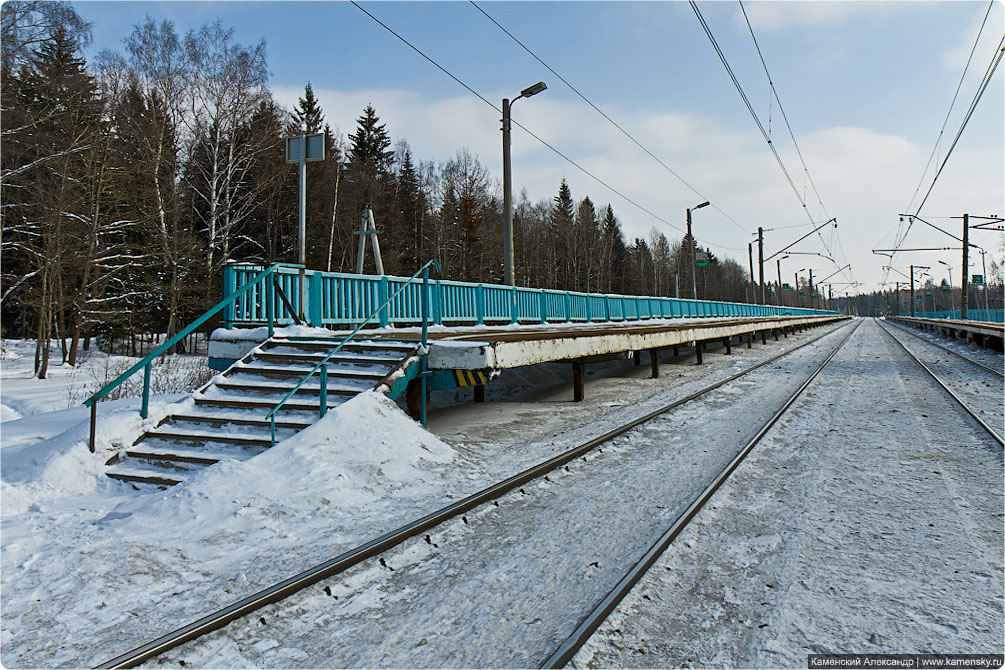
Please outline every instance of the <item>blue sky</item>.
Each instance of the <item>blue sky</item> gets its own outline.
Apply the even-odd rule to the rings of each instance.
[[[869,249],[891,245],[898,214],[909,205],[988,4],[979,2],[751,2],[744,4],[827,214],[838,217],[840,228],[825,237],[836,261],[853,263],[855,279],[876,287],[884,260]],[[746,263],[746,244],[755,229],[803,225],[809,222],[686,2],[485,2],[483,8],[740,225],[710,207],[695,215],[696,235],[716,251]],[[363,106],[372,101],[394,139],[407,139],[419,159],[442,161],[466,146],[497,176],[501,172],[498,114],[405,46],[350,3],[329,2],[124,2],[75,2],[79,14],[95,25],[91,55],[102,49],[122,50],[122,40],[144,16],[174,21],[179,34],[220,17],[243,44],[266,39],[272,89],[279,102],[292,106],[309,79],[318,93],[330,123],[347,134]],[[494,103],[543,78],[549,90],[514,107],[515,117],[602,179],[669,222],[683,226],[683,210],[701,200],[626,139],[467,2],[369,2],[364,7]],[[1002,72],[1000,68],[922,214],[1005,213]],[[518,130],[513,139],[515,188],[526,187],[532,200],[551,197],[566,176],[575,196],[613,205],[629,236],[644,236],[654,227],[672,237],[679,234],[604,188]],[[769,89],[737,2],[703,2],[699,6],[758,114],[767,125]],[[945,133],[953,136],[1003,30],[1003,5],[996,3]],[[775,104],[771,104],[772,138],[801,191],[806,183]],[[916,225],[906,246],[940,246],[953,240]],[[809,229],[788,227],[766,235],[768,254]],[[896,262],[935,264],[939,258],[959,264],[954,254],[903,254]],[[977,241],[1001,258],[1001,235],[980,232]],[[783,261],[786,275],[808,266],[805,256]],[[809,192],[809,211],[816,221],[828,218]],[[797,249],[826,253],[816,236]],[[813,268],[836,267],[821,257]]]

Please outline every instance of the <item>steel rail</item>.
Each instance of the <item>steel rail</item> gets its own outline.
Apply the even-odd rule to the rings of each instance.
[[[880,326],[884,331],[890,337],[948,393],[976,422],[1005,449],[1005,439],[993,428],[988,424],[958,395],[939,377],[917,356],[912,352],[884,325],[880,324]]]
[[[789,398],[785,403],[743,447],[732,460],[706,488],[696,497],[688,507],[614,586],[579,623],[576,628],[541,664],[541,668],[560,668],[565,666],[648,570],[659,558],[673,541],[735,470],[754,447],[790,407],[844,345],[861,324],[859,320],[828,356]]]
[[[125,668],[134,667],[169,650],[207,634],[272,603],[277,602],[326,578],[336,575],[365,560],[376,556],[461,514],[495,499],[574,460],[635,427],[818,341],[844,326],[839,326],[790,349],[633,420],[484,489],[336,556],[326,561],[231,604],[95,666],[99,668]]]
[[[943,345],[926,338],[919,334],[898,323],[884,320],[888,324],[893,325],[900,330],[914,336],[927,343],[940,348],[957,356],[977,366],[995,374],[1001,377],[1005,377],[1005,372],[990,367]]]

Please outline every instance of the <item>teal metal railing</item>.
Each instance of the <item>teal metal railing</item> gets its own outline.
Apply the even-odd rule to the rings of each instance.
[[[968,309],[967,320],[972,321],[994,322],[1001,323],[1005,322],[1005,310],[999,309]],[[922,318],[944,319],[959,320],[961,315],[961,310],[944,310],[940,311],[915,312],[915,316]]]
[[[375,312],[381,326],[411,324],[432,320],[435,325],[628,321],[661,318],[836,314],[827,310],[657,297],[588,293],[439,280],[430,283],[429,311],[424,319],[420,313],[423,302],[420,287],[401,277],[280,269],[275,279],[286,295],[299,295],[302,282],[306,283],[307,306],[305,318],[312,327],[355,323]],[[223,316],[226,327],[261,324],[262,308],[252,295],[231,304]],[[224,268],[224,291],[236,292],[262,268],[251,265],[231,265]],[[277,305],[276,324],[293,324],[293,314],[283,305]]]
[[[228,292],[225,286],[225,297],[215,306],[185,327],[115,379],[85,400],[84,405],[91,408],[89,446],[91,452],[95,452],[95,443],[97,403],[142,368],[144,375],[140,415],[145,419],[148,415],[152,366],[154,360],[168,351],[183,338],[190,334],[221,311],[232,310],[238,302],[247,315],[260,315],[267,325],[270,338],[274,331],[277,290],[280,285],[279,279],[286,280],[280,273],[286,270],[295,270],[301,267],[287,264],[276,264],[247,278],[241,285]],[[291,312],[290,321],[295,316]]]
[[[319,373],[319,418],[324,417],[327,411],[327,363],[337,353],[357,334],[380,314],[385,312],[400,297],[417,302],[422,325],[421,338],[421,345],[425,348],[428,342],[428,329],[430,298],[429,268],[434,265],[439,272],[441,266],[434,260],[429,260],[408,279],[394,282],[398,289],[373,308],[347,336],[343,339],[274,406],[265,417],[270,421],[270,434],[272,446],[275,446],[275,415],[285,404],[315,373]],[[421,356],[421,367],[419,375],[421,385],[420,418],[422,425],[426,425],[427,356],[424,352]],[[414,283],[421,273],[421,284]]]

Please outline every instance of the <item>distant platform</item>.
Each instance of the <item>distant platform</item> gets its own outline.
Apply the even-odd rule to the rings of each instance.
[[[951,338],[964,339],[969,343],[974,342],[984,347],[1002,351],[1005,338],[1005,324],[996,322],[897,316],[888,316],[888,320],[939,333]]]

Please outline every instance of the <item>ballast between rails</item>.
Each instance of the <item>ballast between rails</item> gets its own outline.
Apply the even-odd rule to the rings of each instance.
[[[892,339],[921,367],[992,437],[997,441],[999,445],[1005,448],[1005,439],[994,429],[988,424],[957,394],[940,378],[917,356],[906,347],[884,324],[880,326],[888,336]]]
[[[843,338],[837,346],[816,369],[788,399],[785,403],[744,446],[740,451],[720,473],[692,502],[689,506],[628,571],[613,589],[609,591],[579,623],[571,635],[541,664],[541,668],[560,668],[566,665],[648,570],[659,558],[679,534],[695,516],[770,429],[783,415],[844,345],[861,324],[860,320]]]
[[[369,558],[374,558],[407,540],[493,500],[535,479],[542,477],[631,429],[814,343],[841,328],[828,331],[809,340],[620,426],[471,495],[334,557],[309,569],[264,589],[100,664],[96,668],[124,668],[133,667],[183,644],[201,637],[268,605],[282,600],[324,579],[336,575]]]
[[[961,358],[985,370],[995,374],[1001,377],[1005,377],[1005,372],[990,367],[972,359],[969,357],[939,343],[928,339],[918,334],[895,322],[886,321],[886,323],[892,324],[899,330],[909,334],[927,343],[940,348]]]

